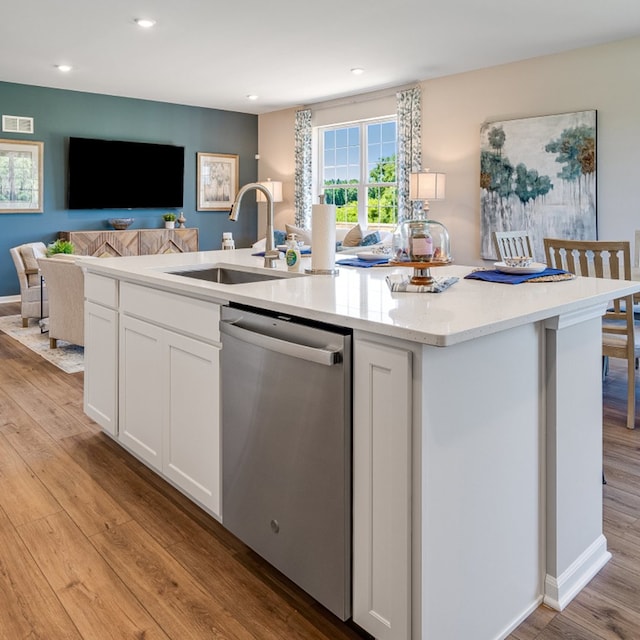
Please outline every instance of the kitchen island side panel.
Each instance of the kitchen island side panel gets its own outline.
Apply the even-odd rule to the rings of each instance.
[[[544,550],[544,421],[543,410],[544,332],[537,322],[444,349],[433,347],[423,347],[422,372],[421,468],[415,470],[414,481],[420,484],[421,559],[414,558],[414,569],[421,568],[422,629],[414,629],[413,638],[458,640],[498,638],[528,615],[541,601],[543,586]]]

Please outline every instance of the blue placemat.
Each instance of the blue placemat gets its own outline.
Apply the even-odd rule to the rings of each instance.
[[[519,284],[531,280],[544,277],[564,275],[573,276],[569,272],[559,269],[547,268],[541,272],[530,274],[509,274],[496,270],[480,270],[474,271],[466,275],[464,279],[475,279],[484,281],[508,284]]]
[[[336,264],[344,266],[349,266],[365,268],[369,268],[375,266],[375,265],[386,264],[390,261],[385,257],[375,260],[365,260],[358,258],[341,259],[336,262]]]

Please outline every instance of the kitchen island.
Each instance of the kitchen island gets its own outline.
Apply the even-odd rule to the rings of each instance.
[[[610,299],[640,291],[640,283],[582,278],[561,282],[504,285],[462,279],[472,268],[452,265],[438,269],[438,275],[461,277],[457,283],[440,294],[390,293],[384,277],[398,268],[341,269],[338,276],[304,276],[233,285],[212,283],[166,272],[223,263],[261,271],[262,260],[243,250],[82,261],[86,271],[86,343],[85,410],[112,437],[225,524],[220,506],[219,341],[219,306],[234,303],[351,328],[353,332],[353,620],[377,638],[393,640],[491,640],[504,637],[542,602],[561,610],[611,557],[602,530],[602,483],[601,317]]]

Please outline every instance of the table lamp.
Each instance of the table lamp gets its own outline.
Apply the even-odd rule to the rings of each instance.
[[[274,203],[283,201],[282,192],[282,182],[278,181],[273,181],[269,178],[265,181],[260,181],[259,184],[260,184],[269,190],[272,196]],[[266,198],[260,191],[256,191],[256,202],[266,202]]]

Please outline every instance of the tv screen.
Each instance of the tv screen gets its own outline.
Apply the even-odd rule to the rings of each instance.
[[[70,137],[69,142],[68,165],[68,209],[122,209],[145,208],[174,208],[183,206],[184,166],[184,147],[162,144]]]

